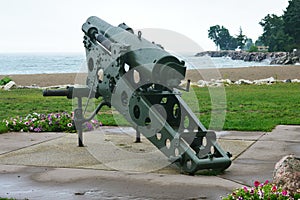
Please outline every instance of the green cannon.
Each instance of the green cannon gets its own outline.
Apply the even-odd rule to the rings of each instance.
[[[215,132],[206,129],[181,97],[180,86],[181,81],[185,78],[186,70],[185,62],[164,50],[162,46],[144,39],[140,30],[136,35],[132,28],[123,23],[116,27],[109,24],[101,19],[93,16],[87,19],[81,28],[84,33],[84,42],[88,72],[85,88],[70,87],[65,90],[44,90],[44,96],[66,96],[70,98],[78,98],[78,107],[75,111],[75,122],[79,137],[79,146],[83,146],[82,123],[93,118],[104,105],[115,108],[138,132],[142,134],[166,156],[171,163],[175,163],[185,172],[192,174],[202,169],[226,170],[231,164],[230,153],[223,151],[217,142]],[[82,112],[82,97],[93,98],[101,97],[102,101],[88,119],[84,118]]]

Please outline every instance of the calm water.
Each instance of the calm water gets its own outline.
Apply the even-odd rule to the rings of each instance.
[[[85,60],[85,55],[82,53],[55,53],[51,54],[47,53],[40,53],[38,54],[0,54],[0,75],[19,74],[38,74],[61,73],[77,73],[83,69],[86,69]],[[248,62],[233,60],[229,58],[221,58],[199,57],[187,56],[183,59],[187,60],[187,65],[189,69],[194,68],[233,68],[238,67],[261,66],[268,66],[270,61],[265,61],[260,63],[256,62]]]

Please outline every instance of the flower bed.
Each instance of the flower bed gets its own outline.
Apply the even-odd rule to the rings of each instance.
[[[258,182],[260,181],[255,181],[254,183],[254,187],[245,187],[237,189],[230,194],[226,197],[222,198],[224,200],[261,200],[259,199],[267,200],[296,200],[300,199],[300,194],[298,193],[294,194],[290,194],[288,191],[284,190],[280,187],[276,186],[276,185],[269,182],[270,181],[266,181],[263,183]]]
[[[70,114],[66,112],[61,113],[39,114],[37,113],[29,114],[24,118],[19,116],[15,118],[11,118],[3,121],[6,125],[9,131],[22,132],[76,132],[74,121],[74,117],[73,113]],[[83,126],[84,131],[90,131],[102,125],[102,123],[94,119],[89,122],[84,123]]]

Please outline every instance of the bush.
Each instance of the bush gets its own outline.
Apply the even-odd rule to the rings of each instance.
[[[0,122],[0,134],[3,133],[4,133],[8,132],[8,128],[5,124],[4,122]]]
[[[252,52],[258,52],[258,50],[257,46],[253,45],[249,48],[249,50],[247,51]]]
[[[0,85],[5,85],[11,81],[12,81],[12,79],[8,77],[4,77],[4,78],[0,80]]]

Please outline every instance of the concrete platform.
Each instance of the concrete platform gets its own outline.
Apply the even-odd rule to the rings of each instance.
[[[182,175],[177,167],[169,164],[165,157],[149,142],[143,137],[141,143],[134,143],[135,133],[134,129],[123,127],[104,127],[92,132],[84,133],[84,139],[85,147],[77,147],[77,135],[61,133],[9,133],[0,135],[0,197],[11,197],[19,199],[138,199],[219,199],[238,187],[245,185],[252,185],[255,180],[263,181],[272,179],[272,175],[275,163],[282,157],[289,154],[300,156],[300,126],[278,126],[271,133],[257,132],[242,132],[230,131],[218,132],[218,141],[223,148],[233,154],[233,163],[223,174],[216,176],[207,176],[199,174],[194,176]]]

